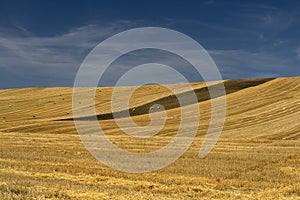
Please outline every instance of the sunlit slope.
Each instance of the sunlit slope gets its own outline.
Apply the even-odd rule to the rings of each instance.
[[[300,124],[299,120],[300,112],[300,77],[294,78],[280,78],[266,83],[253,88],[249,88],[227,96],[228,102],[226,124],[224,128],[224,137],[254,138],[283,139],[300,139]]]
[[[254,84],[245,84],[248,80],[241,80],[234,82],[225,82],[227,94],[227,114],[223,133],[222,137],[262,139],[300,139],[300,125],[299,121],[300,107],[300,77],[292,78],[281,78],[259,82]],[[13,89],[0,91],[0,131],[41,132],[61,132],[65,133],[76,134],[72,120],[68,120],[64,121],[64,119],[72,119],[72,88],[35,88],[31,89]],[[132,117],[136,122],[142,124],[149,121],[147,113],[149,110],[149,105],[159,102],[166,107],[171,104],[176,100],[169,89],[160,85],[146,86],[137,89],[130,101],[130,109],[140,107],[142,111],[139,115]],[[201,113],[201,117],[199,131],[200,135],[204,135],[210,119],[210,101],[202,97],[208,95],[206,90],[200,90],[206,87],[204,83],[194,83],[193,87],[199,94],[199,106]],[[106,87],[97,89],[95,101],[97,114],[109,114],[110,112],[112,87]],[[180,109],[177,104],[167,110],[167,116],[173,119],[166,126],[180,123]],[[132,91],[137,88],[132,87],[123,87],[122,90]],[[106,120],[102,125],[111,124],[113,120]],[[122,102],[122,98],[118,98],[114,100]],[[146,109],[142,107],[148,105]],[[172,85],[168,87],[176,87]]]

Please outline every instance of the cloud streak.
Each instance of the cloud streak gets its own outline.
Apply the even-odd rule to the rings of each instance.
[[[90,50],[96,45],[108,37],[133,26],[135,24],[127,21],[120,21],[112,24],[100,25],[94,24],[72,29],[67,33],[51,37],[25,36],[21,34],[17,35],[2,34],[7,33],[11,31],[1,31],[0,40],[0,61],[1,81],[0,87],[4,87],[7,85],[11,85],[11,87],[16,87],[20,86],[17,82],[23,82],[25,87],[45,86],[55,86],[66,85],[71,86],[73,82],[75,74],[82,61]],[[43,83],[44,78],[51,80],[53,78],[53,82],[49,84],[49,82]],[[28,85],[28,79],[33,80]]]
[[[17,31],[0,28],[0,88],[23,87],[40,87],[63,86],[72,86],[77,71],[80,65],[86,56],[98,43],[115,34],[125,30],[139,26],[140,22],[128,21],[116,21],[104,24],[92,24],[71,29],[64,34],[45,37],[36,36],[21,26],[15,26]],[[275,77],[282,76],[299,75],[299,58],[300,52],[298,47],[288,47],[291,41],[279,38],[274,39],[276,40],[271,40],[269,46],[264,45],[258,48],[239,49],[226,46],[216,45],[216,47],[209,49],[209,53],[215,61],[221,72],[224,79],[230,79],[264,77]],[[284,14],[272,14],[276,11],[270,11],[271,15],[267,14],[265,15],[252,13],[242,16],[251,20],[258,20],[269,27],[273,32],[280,31],[287,28],[293,22],[291,20],[284,24],[284,17],[277,28],[270,28],[276,25],[275,21],[282,17]],[[260,33],[259,28],[253,29],[239,29],[231,27],[226,27],[209,24],[203,25],[213,31],[217,30],[228,35],[235,36],[247,34],[251,36],[256,36],[256,41]],[[234,37],[236,43],[240,42],[255,43],[254,37]],[[225,37],[221,39],[229,43],[234,39],[231,37]],[[170,59],[164,62],[171,64],[178,61]],[[294,55],[284,54],[284,51],[294,52]],[[221,38],[212,38],[218,42]],[[131,45],[129,40],[126,45]],[[116,44],[116,51],[118,48],[118,44]],[[201,38],[197,38],[201,43]],[[117,66],[121,68],[124,66]],[[283,50],[279,49],[287,48]]]
[[[214,59],[216,63],[221,71],[225,79],[253,78],[258,77],[262,78],[267,77],[273,77],[288,76],[292,74],[299,75],[298,61],[296,58],[286,57],[279,57],[275,55],[271,52],[262,50],[260,51],[252,52],[245,50],[210,50],[209,52]]]

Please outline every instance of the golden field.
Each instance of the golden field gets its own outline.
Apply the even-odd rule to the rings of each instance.
[[[166,168],[153,172],[141,174],[134,174],[117,171],[110,168],[93,158],[83,145],[76,130],[72,117],[72,88],[33,88],[0,90],[0,199],[300,199],[300,76],[290,78],[262,79],[224,81],[227,94],[226,118],[222,134],[213,150],[203,159],[198,159],[198,153],[210,121],[210,100],[204,83],[193,83],[193,88],[197,95],[201,114],[197,135],[188,151],[178,160]],[[163,85],[148,85],[141,87],[122,87],[121,90],[129,92],[135,90],[130,100],[130,110],[137,109],[131,118],[142,127],[149,123],[148,106],[158,102],[166,107],[167,122],[162,130],[151,139],[132,138],[126,135],[119,129],[110,115],[112,87],[98,88],[96,94],[96,110],[99,120],[99,124],[112,142],[129,151],[138,152],[149,152],[162,147],[168,143],[176,133],[180,123],[180,109],[172,92]],[[181,85],[169,85],[175,87],[180,89]],[[122,102],[122,97],[113,100]],[[181,90],[182,94],[190,91]]]

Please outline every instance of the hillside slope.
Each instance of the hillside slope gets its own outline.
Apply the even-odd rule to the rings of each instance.
[[[297,199],[300,195],[300,124],[299,120],[300,110],[300,77],[289,78],[234,80],[224,81],[227,101],[225,124],[220,138],[214,149],[204,160],[197,156],[210,121],[211,116],[210,101],[205,83],[193,83],[193,88],[196,93],[201,114],[196,138],[188,151],[178,160],[166,168],[159,171],[145,174],[132,174],[115,171],[96,161],[84,147],[80,140],[74,124],[72,113],[72,88],[31,88],[0,90],[0,199],[129,199],[267,199]],[[129,103],[129,111],[137,125],[145,126],[150,122],[148,111],[153,104],[158,103],[166,108],[167,123],[161,131],[152,138],[148,139],[129,137],[120,130],[113,119],[110,106],[113,87],[98,88],[95,97],[97,115],[101,126],[109,138],[116,144],[129,151],[138,152],[148,152],[160,148],[169,143],[177,132],[180,122],[180,108],[173,93],[163,85],[149,85],[138,88],[134,87],[122,87],[121,90],[129,93],[136,89]],[[186,91],[182,85],[168,85],[178,88],[179,94],[184,95],[192,91]],[[192,112],[193,106],[188,103],[185,106],[187,110]],[[121,104],[123,99],[119,97],[113,100]],[[90,120],[88,115],[77,120]],[[121,106],[117,112],[125,112]],[[210,84],[217,85],[219,81]]]
[[[300,112],[300,77],[293,78],[284,78],[260,80],[253,79],[249,85],[249,80],[241,81],[231,81],[225,82],[225,86],[227,93],[227,114],[223,134],[224,137],[264,138],[275,139],[300,139],[300,124],[297,123]],[[51,127],[51,131],[59,129],[64,132],[70,129],[73,123],[68,122],[68,118],[72,121],[72,88],[34,88],[32,89],[18,89],[4,90],[0,91],[0,127],[2,131],[19,130],[23,132],[30,128],[31,132],[36,128],[38,132],[41,127],[34,124],[45,123],[56,127]],[[131,108],[135,107],[135,111],[134,115],[129,108],[129,110],[132,116],[139,115],[139,117],[135,117],[136,121],[144,121],[148,118],[147,114],[151,105],[159,103],[164,106],[168,113],[175,118],[174,123],[179,123],[175,113],[179,113],[180,109],[175,96],[171,95],[171,91],[162,86],[156,85],[154,86],[145,86],[137,90],[131,101]],[[96,109],[99,120],[114,118],[110,112],[111,95],[112,87],[98,89],[96,99]],[[205,84],[194,84],[194,88],[199,100],[199,104],[202,114],[201,118],[202,122],[209,123],[209,112],[210,108],[209,95]],[[123,90],[134,90],[134,87],[124,87]],[[60,124],[66,129],[64,130],[60,128]],[[182,92],[183,95],[188,92]],[[118,101],[122,102],[122,98]]]

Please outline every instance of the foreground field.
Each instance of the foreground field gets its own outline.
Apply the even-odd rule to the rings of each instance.
[[[0,90],[0,199],[166,199],[300,199],[300,125],[299,121],[300,107],[300,77],[262,80],[251,80],[229,81],[225,82],[227,97],[227,114],[224,128],[221,137],[212,152],[204,159],[198,159],[198,153],[210,120],[210,102],[206,97],[205,84],[199,83],[193,84],[194,89],[199,92],[198,98],[201,117],[197,136],[189,150],[178,160],[166,168],[159,171],[143,174],[133,174],[120,172],[110,169],[93,158],[85,148],[80,140],[72,119],[72,88],[45,88]],[[146,152],[160,148],[169,142],[175,134],[180,122],[180,109],[176,105],[169,90],[159,85],[141,87],[135,92],[130,102],[130,108],[137,108],[137,113],[133,118],[137,124],[142,125],[149,123],[149,117],[146,113],[150,104],[158,101],[165,106],[172,105],[167,111],[168,120],[164,129],[151,140],[141,139],[132,139],[121,132],[112,119],[107,118],[99,121],[99,123],[113,142],[127,150],[137,152]],[[110,100],[112,88],[98,88],[96,99],[96,109],[99,119],[110,113]],[[124,87],[123,90],[133,91],[134,87]]]

